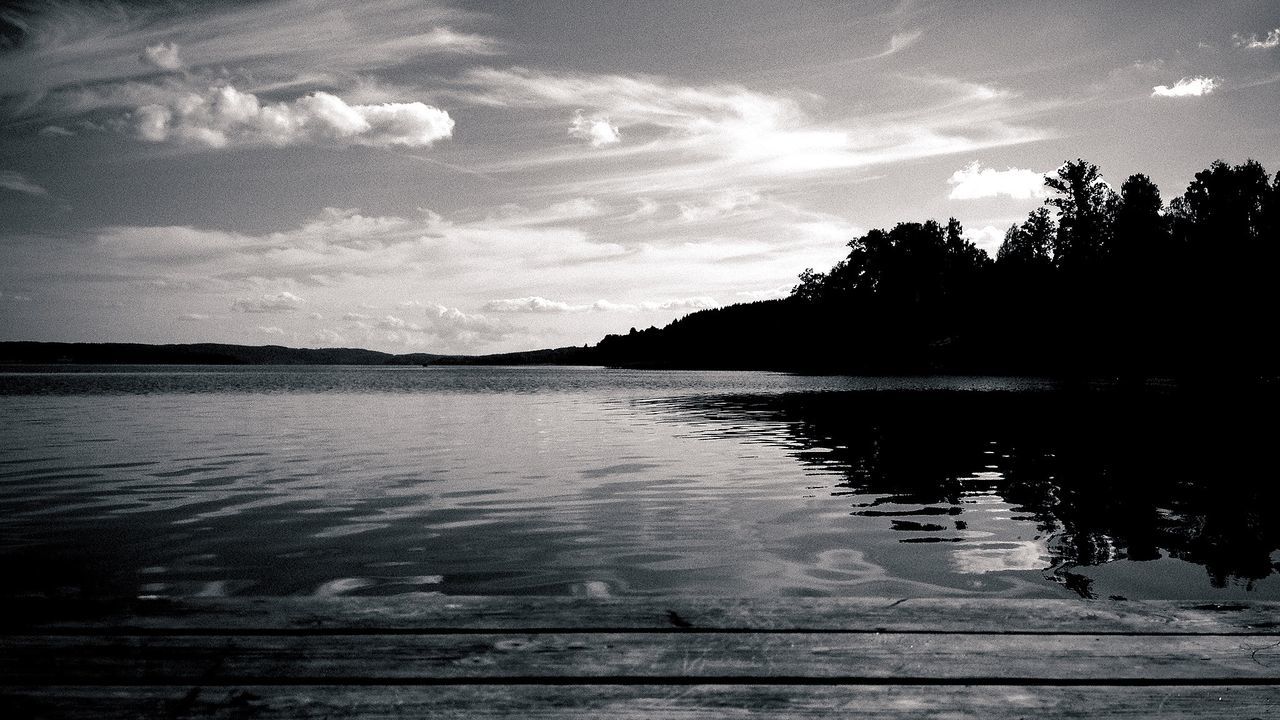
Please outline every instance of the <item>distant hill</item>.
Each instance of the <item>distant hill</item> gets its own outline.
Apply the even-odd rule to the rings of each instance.
[[[213,343],[156,345],[129,343],[0,342],[0,364],[202,364],[225,365],[392,365],[426,364],[440,360],[444,355],[419,353],[397,355],[370,350],[347,348],[303,349],[271,345],[265,346],[249,346]]]
[[[484,355],[443,356],[429,363],[437,365],[600,365],[604,363],[597,347],[577,346],[558,348]]]

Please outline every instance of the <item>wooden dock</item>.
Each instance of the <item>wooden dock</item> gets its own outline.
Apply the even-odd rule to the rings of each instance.
[[[477,718],[736,718],[740,717],[979,718],[1280,718],[1280,603],[1224,604],[1179,602],[974,599],[605,599],[415,596],[397,598],[142,600],[118,606],[68,609],[33,602],[12,606],[0,623],[0,716],[7,718]]]

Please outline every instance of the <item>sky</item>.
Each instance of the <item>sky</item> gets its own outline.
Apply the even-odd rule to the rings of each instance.
[[[415,0],[112,3],[49,1],[0,9],[0,340],[240,343],[369,348],[391,352],[486,353],[594,343],[608,333],[663,324],[699,309],[787,295],[804,268],[826,269],[848,253],[847,242],[874,227],[956,216],[970,238],[993,255],[1005,230],[1043,202],[1042,175],[1077,157],[1095,163],[1115,187],[1133,172],[1149,174],[1169,201],[1214,160],[1254,160],[1280,171],[1280,5],[1274,2],[1122,3],[932,2],[442,2]]]

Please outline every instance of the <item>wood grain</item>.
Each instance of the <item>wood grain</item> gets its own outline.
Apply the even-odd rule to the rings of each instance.
[[[1246,720],[1280,715],[1280,693],[1269,687],[1156,687],[1124,688],[992,686],[988,687],[824,686],[659,685],[618,687],[504,686],[391,687],[363,688],[307,686],[232,688],[187,687],[35,688],[0,689],[0,710],[5,717],[121,720],[141,718],[202,718],[220,720],[304,718],[433,719],[528,718],[532,720],[626,720],[632,718],[670,718],[680,720],[712,720],[740,718],[803,719],[822,718],[975,720],[1108,718],[1163,720],[1222,718]]]
[[[248,636],[9,636],[0,655],[0,673],[17,683],[269,683],[284,676],[300,682],[425,682],[494,679],[547,680],[712,678],[727,679],[823,679],[841,682],[958,680],[986,682],[1015,678],[1022,682],[1204,681],[1211,682],[1280,681],[1280,638],[1239,636],[978,635],[781,633],[685,633],[596,633]]]
[[[1050,599],[956,598],[771,598],[767,599],[665,598],[472,597],[421,595],[390,598],[243,598],[138,600],[119,604],[62,606],[42,601],[15,604],[0,616],[0,633],[69,632],[238,632],[246,630],[383,632],[471,630],[670,631],[686,629],[764,631],[1030,633],[1050,632],[1280,635],[1280,602],[1234,603]]]
[[[791,599],[446,597],[424,595],[392,598],[239,598],[134,601],[110,605],[68,606],[38,601],[10,604],[0,627],[0,717],[45,718],[525,717],[530,718],[735,717],[807,718],[853,715],[872,718],[1275,717],[1280,699],[1280,605],[1008,599]]]

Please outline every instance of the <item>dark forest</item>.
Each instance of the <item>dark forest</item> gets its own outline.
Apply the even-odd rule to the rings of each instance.
[[[1250,377],[1277,373],[1275,312],[1280,295],[1274,278],[1280,254],[1280,173],[1273,179],[1257,161],[1234,165],[1219,161],[1195,175],[1183,194],[1165,204],[1156,185],[1144,174],[1131,175],[1115,191],[1094,164],[1074,159],[1044,178],[1049,197],[1021,223],[1010,227],[994,260],[964,237],[960,222],[905,222],[852,239],[848,256],[826,272],[805,270],[788,298],[696,312],[667,326],[605,337],[597,349],[606,364],[653,367],[765,368],[822,372],[1109,375],[1132,378],[1216,374]]]

